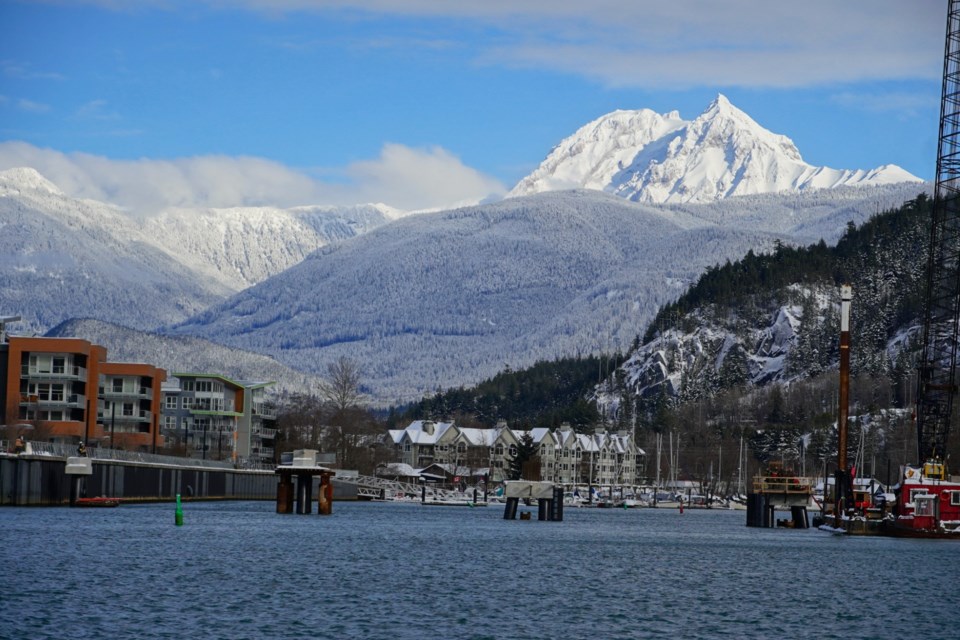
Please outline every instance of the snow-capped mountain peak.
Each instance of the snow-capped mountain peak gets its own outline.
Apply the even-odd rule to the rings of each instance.
[[[62,195],[61,190],[37,171],[29,167],[19,167],[0,171],[0,195],[19,194],[24,190],[44,192],[56,195]]]
[[[869,170],[838,170],[806,164],[791,138],[768,131],[719,93],[706,109],[692,121],[684,121],[676,111],[658,114],[648,109],[636,111],[615,111],[588,124],[555,147],[537,170],[519,182],[509,195],[518,196],[561,189],[582,188],[606,191],[634,201],[650,203],[683,202],[710,202],[731,196],[806,190],[851,185],[921,182],[919,178],[892,164]]]

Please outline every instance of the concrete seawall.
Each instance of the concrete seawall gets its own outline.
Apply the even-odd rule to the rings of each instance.
[[[188,459],[179,464],[100,459],[93,459],[93,475],[81,478],[79,498],[105,496],[122,499],[127,502],[158,502],[173,501],[178,493],[186,500],[276,500],[278,476],[271,470],[215,468],[192,465]],[[48,506],[69,505],[78,477],[65,474],[66,457],[43,455],[0,455],[0,506]],[[357,496],[356,486],[334,482],[334,500],[355,500]]]
[[[81,479],[81,497],[110,496],[133,502],[145,502],[174,500],[177,493],[186,499],[274,500],[276,496],[277,476],[271,471],[226,469],[192,466],[186,460],[184,465],[178,465],[112,460],[93,460],[93,474]],[[65,474],[66,457],[22,455],[0,456],[0,505],[6,506],[47,505],[69,505],[76,477]]]

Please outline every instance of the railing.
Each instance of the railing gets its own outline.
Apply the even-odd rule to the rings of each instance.
[[[430,484],[425,485],[416,483],[403,482],[376,477],[358,475],[352,476],[342,476],[337,475],[336,480],[341,483],[356,484],[359,496],[374,498],[380,498],[382,492],[383,497],[389,500],[401,499],[420,500],[423,494],[423,488],[426,488],[426,502],[449,502],[462,503],[473,502],[473,488],[468,488],[466,492],[455,490],[443,489]],[[478,500],[482,499],[483,491],[477,487]]]
[[[134,398],[148,398],[152,396],[152,389],[145,387],[141,387],[137,390],[118,390],[111,388],[100,387],[99,390],[100,395],[105,398],[121,398],[125,397]]]
[[[230,402],[215,403],[208,399],[196,398],[189,409],[193,411],[216,412],[234,412],[234,403]]]
[[[268,419],[274,419],[276,416],[273,409],[269,407],[255,403],[252,405],[251,410],[252,415],[259,416]]]
[[[86,369],[78,366],[64,367],[63,369],[59,369],[48,371],[41,371],[36,368],[29,365],[21,365],[21,377],[48,379],[86,379]]]
[[[151,411],[143,410],[136,410],[133,414],[117,413],[108,413],[98,412],[98,421],[108,427],[111,422],[151,422],[153,414]]]
[[[791,476],[756,476],[753,481],[754,491],[757,493],[800,494],[810,494],[812,491],[813,481],[811,478]]]
[[[277,431],[275,428],[261,427],[259,428],[255,428],[253,432],[255,436],[258,435],[266,439],[275,439]]]
[[[60,394],[43,397],[37,394],[20,394],[20,404],[34,404],[47,406],[52,405],[78,407],[85,407],[86,398],[84,395],[76,394],[65,395]]]
[[[229,460],[224,461],[208,460],[113,449],[102,447],[88,447],[86,456],[96,460],[111,460],[196,467],[226,469],[232,469],[236,466]],[[24,454],[64,458],[78,455],[76,445],[56,443],[28,441]]]

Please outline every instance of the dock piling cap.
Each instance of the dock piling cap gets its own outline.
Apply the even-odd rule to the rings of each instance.
[[[78,457],[68,457],[66,463],[64,473],[68,475],[92,475],[92,459],[85,457]]]

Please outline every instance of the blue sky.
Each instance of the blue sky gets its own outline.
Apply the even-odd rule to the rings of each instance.
[[[403,208],[450,206],[508,189],[540,163],[551,147],[589,121],[615,109],[679,110],[683,118],[694,119],[720,91],[767,129],[791,137],[808,163],[839,168],[870,168],[892,162],[927,180],[934,174],[946,0],[807,0],[797,3],[744,0],[678,2],[547,0],[204,0],[0,2],[0,169],[29,163],[72,195],[110,200],[135,209],[172,205],[307,204],[379,201]],[[160,185],[147,195],[135,183]]]

